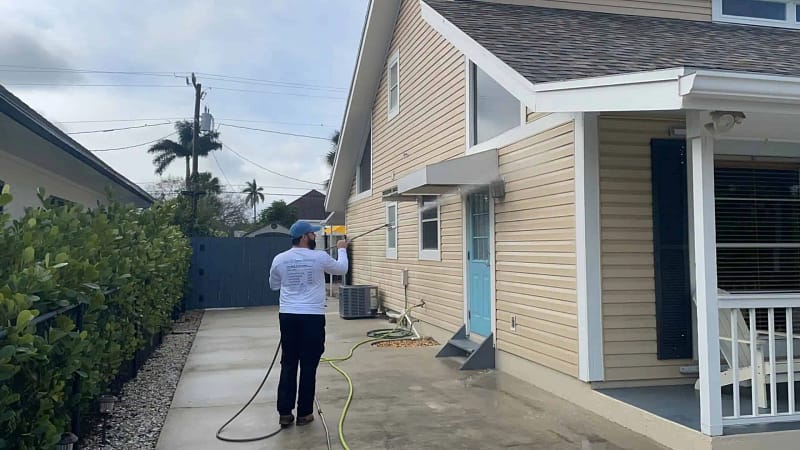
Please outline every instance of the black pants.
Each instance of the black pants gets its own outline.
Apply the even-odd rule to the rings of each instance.
[[[279,317],[280,325],[282,353],[281,358],[281,374],[278,388],[277,409],[280,415],[291,414],[297,398],[297,417],[312,414],[314,401],[316,374],[320,358],[324,352],[325,346],[325,315],[289,314],[281,313]],[[297,385],[298,373],[298,363],[300,368],[299,399]]]

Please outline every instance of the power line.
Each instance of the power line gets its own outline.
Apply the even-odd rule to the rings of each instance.
[[[0,64],[0,67],[5,67],[5,69],[0,69],[0,72],[5,72],[34,73],[41,72],[45,73],[60,72],[90,74],[130,75],[139,76],[149,76],[173,78],[183,78],[190,75],[192,72],[184,71],[125,71],[86,69],[63,68],[32,66],[22,65]],[[198,75],[202,75],[210,79],[215,79],[222,81],[256,84],[264,84],[284,87],[297,88],[314,88],[322,90],[347,91],[347,88],[342,87],[309,83],[300,83],[236,76],[232,75],[218,74],[203,72],[194,72]]]
[[[119,131],[126,130],[143,128],[150,127],[168,125],[172,122],[165,122],[167,123],[151,124],[147,124],[136,126],[117,128],[106,129],[85,131],[71,132],[65,134],[72,135],[85,134],[98,133],[102,133]]]
[[[285,125],[300,126],[309,126],[330,128],[334,128],[336,126],[322,123],[304,122],[290,122],[267,120],[241,119],[219,117],[215,119],[221,121],[252,123],[259,123]],[[181,120],[188,120],[188,117],[167,117],[163,118],[148,118],[126,119],[85,120],[62,121],[58,120],[52,120],[55,122],[63,124],[97,123],[133,122],[164,120],[168,121]]]
[[[330,141],[331,138],[325,137],[284,132],[257,128],[221,123],[219,127],[225,126],[243,129],[263,132],[284,135],[297,137],[301,137],[321,140]]]
[[[266,186],[260,185],[258,186],[267,189],[275,189],[298,190],[307,191],[312,188],[302,187],[276,186]],[[141,185],[157,185],[162,182],[162,181],[149,181],[147,182],[137,182],[134,184]],[[245,184],[235,184],[229,183],[229,187],[234,188],[243,188],[248,186]],[[181,179],[180,182],[184,182]],[[164,181],[168,180],[163,180]]]
[[[177,130],[163,137],[154,140],[139,144],[129,146],[112,148],[100,149],[96,149],[90,151],[94,152],[103,152],[123,150],[129,149],[146,145],[154,143],[162,140],[177,134]]]
[[[207,88],[210,90],[221,90],[237,92],[252,93],[257,93],[273,95],[282,95],[302,97],[326,99],[345,100],[345,97],[318,95],[305,94],[286,92],[265,91],[259,90],[244,89],[234,88],[215,86],[208,86]]]
[[[77,83],[2,83],[6,86],[37,86],[60,87],[137,87],[160,88],[181,88],[186,87],[183,85],[174,85],[152,84],[115,84],[107,83],[109,84]]]
[[[233,186],[222,168],[222,167],[213,151],[211,152],[210,152],[218,168],[222,174],[230,188],[233,189]]]
[[[184,85],[141,84],[92,84],[70,83],[2,83],[6,86],[39,87],[114,87],[137,88],[184,88]],[[340,97],[306,94],[287,92],[282,92],[255,90],[245,89],[229,88],[217,86],[208,86],[208,90],[221,90],[239,92],[289,96],[309,98],[329,99],[338,100],[345,100],[345,97]]]
[[[280,173],[267,168],[245,157],[237,152],[225,143],[221,144],[235,155],[241,159],[252,164],[257,167],[270,173],[289,179],[301,182],[319,186],[323,185],[323,183],[312,182],[310,181],[304,180],[286,175]]]

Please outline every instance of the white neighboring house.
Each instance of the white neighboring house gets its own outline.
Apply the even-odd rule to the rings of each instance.
[[[39,187],[44,188],[51,201],[58,203],[73,202],[90,208],[107,201],[106,188],[110,188],[115,199],[123,203],[131,203],[139,207],[147,207],[155,201],[147,192],[120,174],[0,85],[0,185],[9,185],[14,201],[5,208],[12,218],[22,217],[26,207],[35,207],[41,205],[36,193]]]

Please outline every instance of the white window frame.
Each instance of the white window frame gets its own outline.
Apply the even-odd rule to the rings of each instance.
[[[475,104],[475,90],[473,87],[473,76],[472,65],[478,65],[465,56],[466,103],[466,109],[465,113],[466,121],[466,154],[472,154],[500,147],[507,143],[514,142],[518,139],[519,130],[527,124],[526,105],[517,98],[520,104],[520,123],[516,126],[496,136],[478,144],[474,144],[475,126],[473,108]]]
[[[441,261],[441,196],[430,196],[437,198],[437,216],[436,220],[437,224],[437,247],[435,250],[431,249],[423,249],[423,227],[422,212],[423,198],[428,196],[420,196],[418,203],[418,238],[419,260]],[[426,221],[432,221],[432,219],[427,219]]]
[[[393,230],[391,228],[387,228],[385,238],[386,259],[398,259],[398,241],[399,217],[398,202],[386,202],[385,211],[386,223],[390,224],[390,217],[389,212],[390,208],[394,207],[394,222],[395,226]],[[395,235],[395,247],[389,247],[389,234],[393,231]]]
[[[400,110],[400,75],[399,48],[390,57],[387,62],[387,69],[386,73],[387,79],[387,101],[388,119],[390,120],[399,114]],[[397,103],[393,106],[390,99],[392,99],[391,92],[393,87],[391,84],[391,75],[390,77],[391,69],[395,64],[397,67],[397,78],[396,82],[397,94]]]
[[[800,28],[800,24],[796,12],[796,6],[800,5],[800,0],[761,0],[764,1],[770,1],[776,3],[784,3],[786,8],[786,20],[779,20],[740,16],[725,15],[722,8],[723,0],[712,0],[712,17],[714,21],[744,24],[767,26],[785,28]]]

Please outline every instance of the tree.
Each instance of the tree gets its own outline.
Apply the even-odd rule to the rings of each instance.
[[[267,208],[261,212],[260,222],[266,225],[269,224],[276,223],[288,228],[297,221],[297,212],[295,208],[288,205],[282,200],[276,200]]]
[[[178,142],[168,139],[163,139],[154,144],[148,149],[148,153],[153,154],[153,162],[156,174],[162,175],[173,162],[180,158],[185,158],[186,174],[185,180],[187,188],[190,188],[192,148],[193,136],[193,124],[189,121],[180,121],[175,124],[175,128],[178,134]],[[200,136],[198,140],[197,153],[199,158],[208,156],[210,152],[222,148],[222,144],[219,141],[219,132],[215,131],[211,131]]]
[[[213,177],[211,173],[207,172],[202,172],[198,174],[198,184],[199,190],[207,195],[218,195],[222,193],[221,183],[217,177]]]
[[[336,130],[330,138],[330,143],[331,149],[326,155],[326,162],[330,170],[332,171],[335,161],[339,143],[340,137],[340,131]],[[324,182],[326,189],[329,187],[330,179],[329,179]]]
[[[257,204],[264,201],[263,187],[258,187],[255,179],[251,182],[247,182],[247,186],[242,192],[248,195],[245,200],[246,204],[252,206],[253,210],[253,221],[256,222],[257,221],[256,212],[256,208]]]

